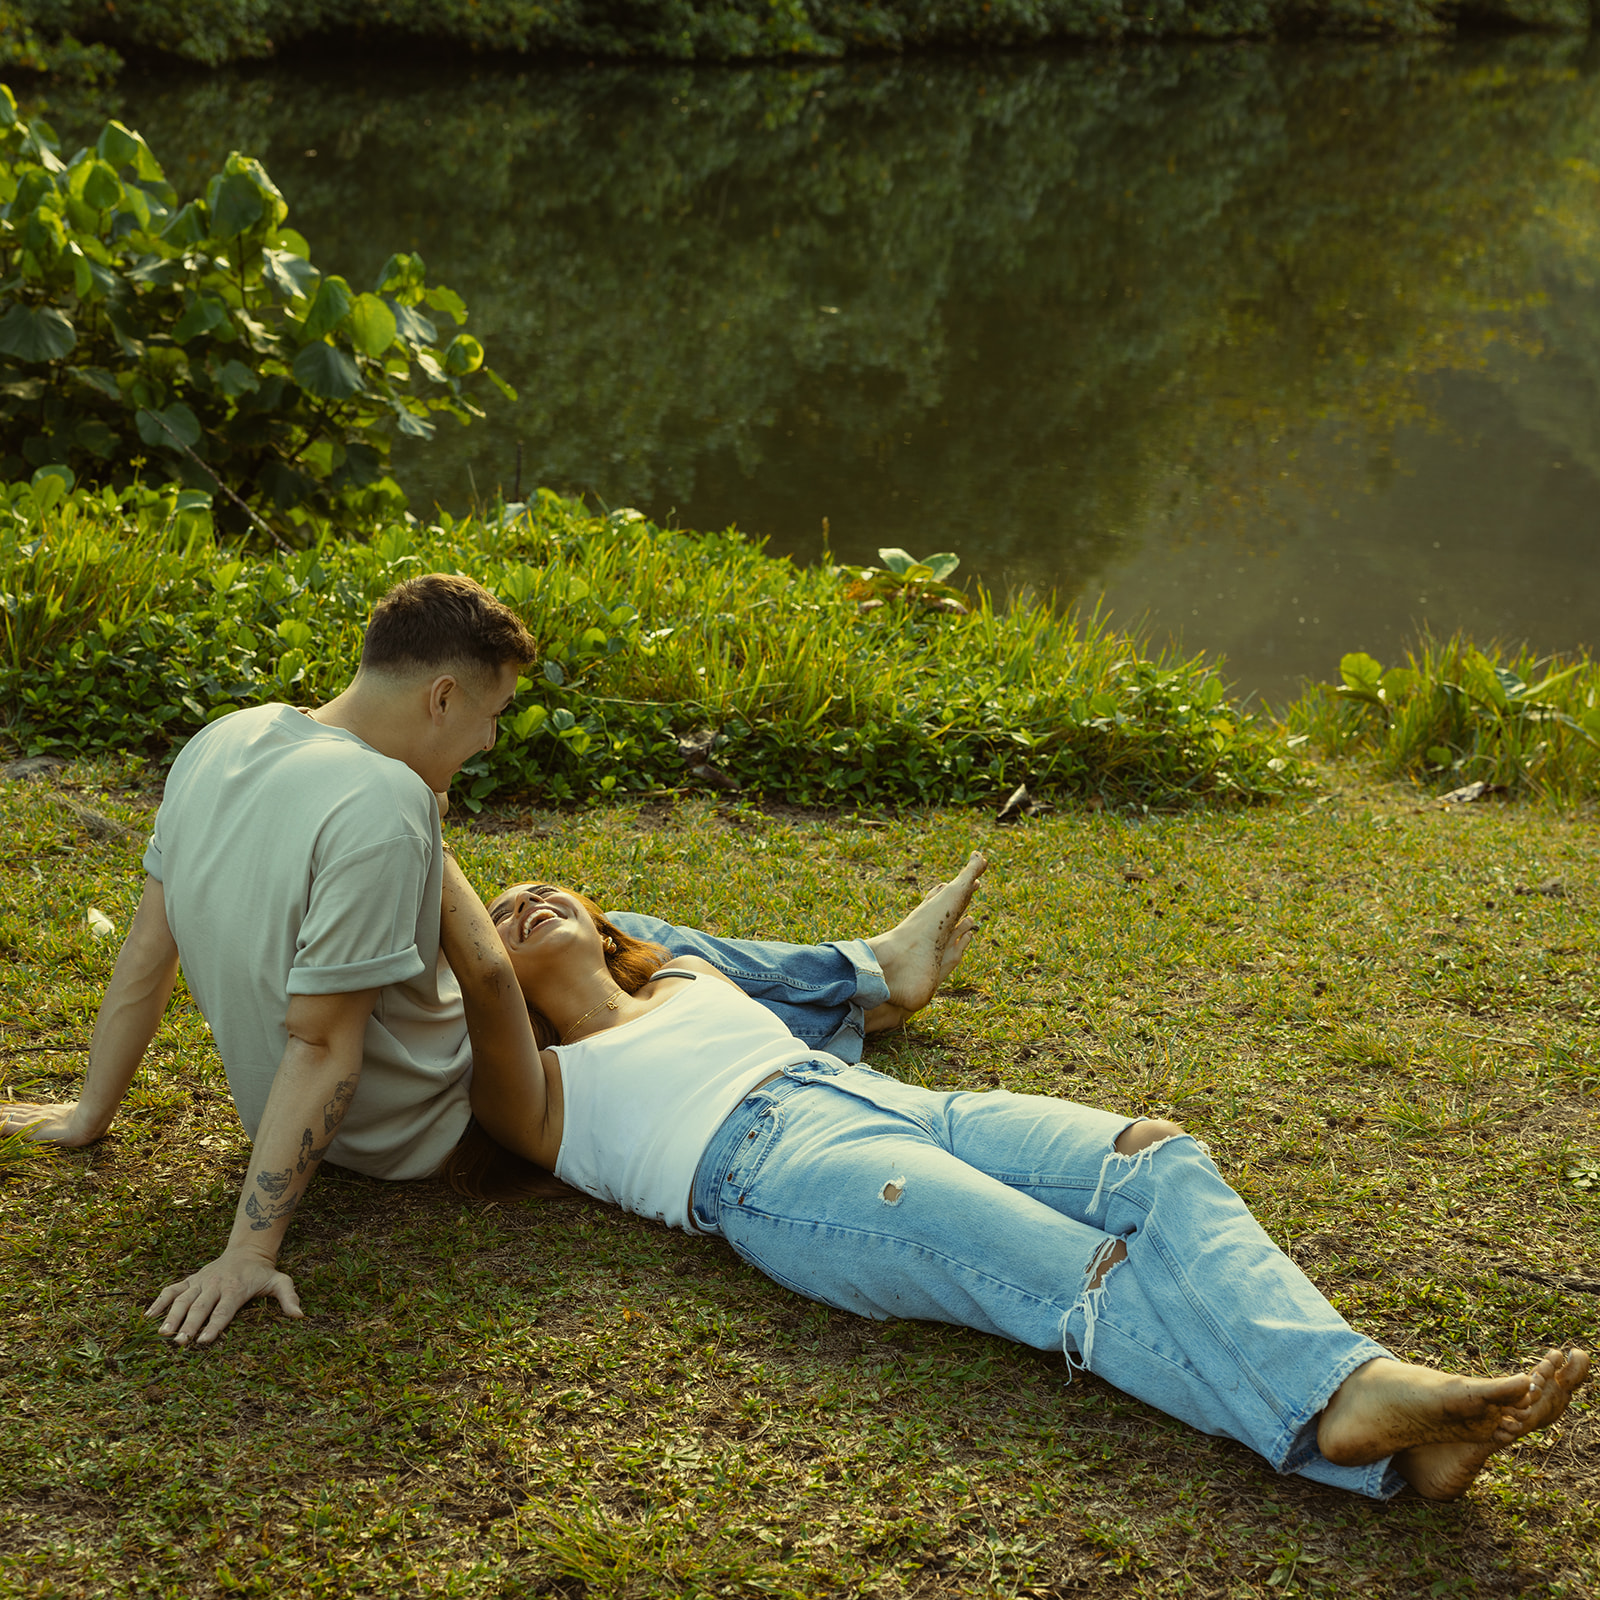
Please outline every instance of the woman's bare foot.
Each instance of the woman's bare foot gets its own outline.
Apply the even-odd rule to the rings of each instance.
[[[1589,1372],[1589,1358],[1584,1350],[1550,1351],[1528,1372],[1495,1379],[1465,1378],[1381,1357],[1362,1366],[1337,1390],[1319,1419],[1318,1444],[1324,1457],[1339,1464],[1362,1465],[1391,1456],[1398,1471],[1426,1497],[1449,1500],[1463,1494],[1493,1452],[1558,1419]]]
[[[1455,1499],[1465,1492],[1492,1454],[1503,1445],[1437,1443],[1415,1446],[1395,1455],[1393,1465],[1422,1496],[1439,1501]],[[1567,1352],[1549,1351],[1533,1371],[1543,1385],[1531,1408],[1515,1414],[1523,1423],[1518,1438],[1556,1421],[1566,1409],[1574,1392],[1586,1379],[1589,1366],[1588,1354],[1580,1349]]]
[[[932,891],[896,928],[865,941],[880,964],[889,993],[886,1001],[865,1014],[866,1032],[877,1033],[896,1026],[926,1005],[962,958],[976,932],[977,924],[966,914],[978,881],[989,865],[983,855],[974,852],[956,878]]]

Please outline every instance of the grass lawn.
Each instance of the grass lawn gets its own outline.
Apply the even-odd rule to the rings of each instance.
[[[646,1595],[1594,1595],[1600,1592],[1600,1431],[1587,1393],[1557,1431],[1498,1458],[1461,1503],[1369,1503],[1273,1473],[1243,1448],[1198,1435],[1091,1379],[1066,1385],[1062,1359],[940,1325],[866,1322],[798,1299],[746,1269],[729,1251],[590,1204],[468,1205],[431,1182],[395,1187],[330,1170],[314,1183],[283,1251],[308,1313],[295,1324],[258,1305],[211,1351],[175,1351],[140,1314],[157,1289],[221,1248],[248,1153],[204,1026],[181,988],[117,1128],[92,1150],[60,1155],[0,1142],[0,1594]],[[487,812],[455,834],[466,867],[483,889],[538,872],[705,927],[807,938],[879,930],[977,845],[991,854],[984,934],[950,989],[902,1033],[873,1043],[873,1065],[926,1084],[1042,1091],[1181,1120],[1202,1137],[1270,1231],[1356,1324],[1408,1358],[1494,1373],[1552,1343],[1594,1341],[1600,1278],[1600,958],[1597,817],[1498,804],[1445,807],[1339,770],[1320,791],[1270,809],[1139,819],[1077,811],[998,830],[978,812],[831,820],[699,803],[566,814]],[[154,794],[137,767],[85,766],[0,787],[0,1094],[70,1097],[118,941],[90,934],[90,906],[127,928]]]

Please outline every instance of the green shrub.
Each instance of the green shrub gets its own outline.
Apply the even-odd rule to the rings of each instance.
[[[1289,791],[1298,779],[1272,730],[1241,717],[1204,661],[1149,658],[1128,638],[1033,607],[998,613],[981,594],[962,613],[929,607],[920,591],[867,610],[849,594],[851,575],[770,558],[743,536],[658,530],[630,511],[602,518],[546,492],[535,507],[429,528],[393,523],[364,541],[324,540],[298,553],[220,557],[208,537],[208,516],[172,489],[64,495],[48,472],[0,504],[1,703],[9,708],[11,741],[32,753],[135,749],[166,758],[209,719],[267,699],[311,704],[335,694],[353,672],[371,603],[402,576],[464,567],[518,608],[544,647],[491,754],[470,762],[460,788],[471,809],[493,794],[518,794],[547,803],[640,792],[712,779],[757,794],[814,804],[941,804],[988,800],[1026,778],[1037,793],[1101,797],[1106,803],[1175,806],[1202,800],[1256,801]]]
[[[66,164],[46,123],[20,121],[11,91],[0,84],[0,479],[59,464],[74,478],[123,486],[148,467],[194,491],[217,494],[218,519],[229,530],[268,529],[260,513],[285,513],[299,543],[310,536],[312,513],[345,526],[404,508],[404,496],[384,469],[392,433],[428,438],[441,412],[465,422],[481,414],[464,387],[475,372],[512,393],[483,363],[482,346],[465,332],[444,341],[429,310],[461,323],[466,310],[452,290],[428,286],[420,257],[392,255],[369,294],[311,266],[306,240],[285,225],[289,208],[260,163],[234,152],[199,197],[182,205],[143,138],[114,121]]]
[[[1440,789],[1480,782],[1567,803],[1600,796],[1600,665],[1584,651],[1575,659],[1535,658],[1530,651],[1480,650],[1457,636],[1443,642],[1427,640],[1400,666],[1385,670],[1373,657],[1357,651],[1341,658],[1341,684],[1316,686],[1289,710],[1287,724],[1329,757],[1361,752],[1375,758],[1385,776],[1410,778]]]

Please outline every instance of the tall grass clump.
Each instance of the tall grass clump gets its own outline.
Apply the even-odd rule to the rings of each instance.
[[[1289,709],[1286,726],[1327,757],[1361,753],[1375,759],[1382,774],[1444,788],[1480,781],[1516,793],[1567,804],[1600,796],[1600,665],[1585,650],[1574,657],[1536,657],[1529,649],[1478,648],[1456,635],[1444,641],[1424,639],[1403,665],[1385,669],[1372,656],[1357,652],[1341,658],[1341,684],[1315,686]]]
[[[65,499],[66,475],[47,469],[32,483],[0,484],[0,523],[4,528],[0,557],[0,660],[10,672],[21,673],[91,625],[104,623],[117,630],[149,609],[174,583],[197,574],[216,560],[206,496],[181,492],[175,484],[165,493],[140,486]],[[122,515],[124,506],[136,507],[135,515]]]
[[[797,568],[740,535],[659,530],[631,511],[600,517],[552,494],[466,522],[392,523],[364,543],[324,538],[307,550],[270,554],[220,550],[192,526],[201,509],[160,493],[126,499],[75,492],[41,508],[36,489],[18,490],[0,517],[0,595],[9,628],[0,684],[13,742],[33,753],[135,749],[166,758],[209,720],[269,699],[311,705],[338,692],[355,668],[369,608],[398,579],[429,570],[469,571],[519,610],[541,643],[543,657],[523,681],[496,750],[467,766],[463,797],[474,808],[496,792],[555,802],[695,784],[810,804],[959,804],[988,798],[1026,779],[1036,794],[1096,796],[1106,803],[1170,807],[1202,800],[1259,801],[1285,792],[1298,780],[1278,733],[1238,713],[1213,667],[1200,659],[1152,654],[1098,622],[1059,616],[1043,605],[1000,611],[981,593],[963,609],[911,580],[859,600],[859,580],[829,568]]]

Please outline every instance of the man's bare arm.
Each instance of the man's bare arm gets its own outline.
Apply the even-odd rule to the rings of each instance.
[[[2,1103],[4,1133],[23,1131],[36,1139],[77,1147],[91,1143],[107,1132],[164,1014],[178,971],[178,951],[167,921],[162,883],[147,876],[138,908],[121,949],[94,1027],[83,1089],[77,1101],[58,1104]]]
[[[288,1316],[302,1315],[291,1278],[276,1269],[276,1255],[294,1210],[338,1130],[359,1083],[366,1025],[379,991],[372,989],[348,994],[290,997],[287,1016],[289,1035],[256,1136],[252,1157],[226,1249],[220,1256],[186,1278],[164,1288],[146,1314],[164,1316],[160,1330],[182,1344],[214,1342],[242,1305],[258,1295],[271,1293]]]

